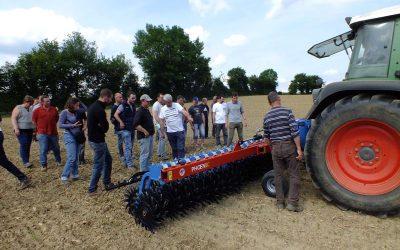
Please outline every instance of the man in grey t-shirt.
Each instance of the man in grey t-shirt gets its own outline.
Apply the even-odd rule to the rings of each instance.
[[[247,127],[247,122],[244,114],[244,110],[242,105],[240,101],[238,101],[238,95],[237,93],[233,93],[232,97],[232,101],[227,103],[226,108],[226,112],[228,124],[229,131],[228,134],[228,145],[232,144],[233,139],[235,130],[236,129],[238,134],[239,140],[243,140],[243,122],[241,121],[244,121],[244,126]]]
[[[164,160],[168,159],[168,157],[166,151],[166,138],[162,136],[161,129],[161,124],[160,126],[161,121],[159,117],[160,112],[162,107],[164,106],[164,102],[163,99],[164,95],[160,92],[157,96],[157,101],[153,104],[152,109],[152,114],[154,121],[153,120],[157,134],[158,143],[157,150],[157,154],[159,158],[159,160]]]

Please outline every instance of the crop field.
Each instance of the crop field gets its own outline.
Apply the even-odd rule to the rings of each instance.
[[[6,153],[12,161],[31,177],[34,187],[18,192],[16,179],[0,167],[0,249],[55,248],[74,249],[78,248],[103,249],[194,249],[265,249],[269,248],[278,249],[284,248],[299,249],[327,249],[379,248],[398,249],[400,245],[400,217],[391,217],[383,219],[351,211],[343,211],[324,200],[313,186],[306,170],[302,171],[301,202],[305,208],[302,214],[276,210],[274,200],[264,195],[259,181],[249,184],[239,193],[223,199],[218,203],[200,207],[186,216],[173,220],[166,220],[161,228],[153,234],[136,225],[133,218],[126,212],[123,200],[125,188],[109,192],[102,191],[99,195],[90,198],[86,193],[91,172],[92,154],[90,147],[86,147],[87,164],[80,167],[80,174],[84,179],[65,187],[60,180],[61,168],[56,167],[53,156],[49,154],[49,168],[46,173],[39,170],[38,144],[33,142],[31,158],[34,164],[33,169],[23,169],[18,154],[18,143],[12,132],[10,118],[5,118],[2,127],[6,137],[5,144]],[[246,138],[252,136],[257,128],[262,127],[262,119],[268,108],[266,96],[241,97],[249,123],[245,131]],[[116,139],[111,128],[107,135],[107,141],[114,160],[112,176],[114,182],[131,176],[132,172],[124,168],[118,160],[116,146]],[[282,96],[284,105],[292,108],[297,117],[304,117],[312,104],[311,96]],[[187,140],[188,154],[193,153],[197,150],[192,145],[192,134],[189,128]],[[207,139],[206,148],[212,148],[215,143],[213,139]],[[60,131],[60,145],[62,149],[62,157],[66,155]],[[135,142],[135,162],[138,166],[138,146]]]

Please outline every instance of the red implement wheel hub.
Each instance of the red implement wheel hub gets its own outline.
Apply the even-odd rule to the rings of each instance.
[[[336,129],[331,136],[328,141],[325,154],[328,168],[334,179],[343,187],[352,192],[363,195],[381,195],[389,192],[400,186],[400,134],[395,128],[385,123],[376,120],[368,119],[359,119],[348,122]]]

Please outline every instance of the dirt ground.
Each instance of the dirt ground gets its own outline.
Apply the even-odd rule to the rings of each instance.
[[[167,220],[161,228],[153,234],[136,225],[133,218],[127,213],[124,207],[123,197],[125,189],[102,193],[95,197],[88,197],[86,193],[91,169],[91,159],[87,164],[80,167],[80,172],[84,180],[74,183],[67,188],[61,184],[59,177],[62,169],[56,167],[51,155],[48,172],[41,172],[38,167],[38,146],[35,142],[32,147],[32,158],[35,168],[24,171],[33,179],[34,187],[23,191],[17,191],[17,181],[6,171],[0,169],[0,249],[55,248],[126,249],[130,248],[147,249],[190,249],[194,248],[209,249],[264,249],[268,248],[313,249],[321,248],[350,249],[354,248],[371,249],[381,248],[398,249],[400,245],[400,217],[382,219],[349,211],[341,211],[333,205],[325,202],[313,186],[307,173],[303,171],[301,196],[305,211],[298,214],[277,210],[274,205],[274,200],[265,196],[258,181],[245,187],[242,192],[224,199],[219,203],[199,208],[185,217],[174,220]],[[256,129],[261,126],[262,117],[268,108],[265,96],[241,97],[250,125],[245,131],[246,136],[251,136]],[[18,154],[18,143],[12,133],[10,119],[5,119],[2,125],[6,137],[5,146],[7,154],[12,161],[21,166]],[[283,103],[293,109],[297,117],[304,117],[311,104],[311,96],[283,96]],[[116,156],[116,139],[111,130],[106,137],[114,159],[113,173],[112,177],[115,182],[129,176],[131,172],[122,167]],[[87,147],[87,160],[92,158],[92,151]],[[212,148],[214,140],[209,139],[206,146]],[[61,137],[60,139],[63,157],[65,153]],[[194,149],[190,146],[189,153],[193,153]],[[136,156],[139,146],[135,145]]]

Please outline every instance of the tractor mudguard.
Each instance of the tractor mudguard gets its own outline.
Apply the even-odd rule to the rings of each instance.
[[[364,80],[356,80],[337,82],[329,84],[324,87],[320,89],[314,90],[313,95],[313,105],[306,117],[306,119],[315,119],[326,107],[335,102],[346,96],[354,94],[366,93],[379,94],[379,93],[392,95],[396,97],[400,97],[400,80],[372,80],[366,79]]]

